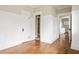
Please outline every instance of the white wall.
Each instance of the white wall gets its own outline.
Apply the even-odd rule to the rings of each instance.
[[[34,25],[35,23],[34,24],[34,19],[32,14],[28,12],[24,12],[24,11],[20,14],[12,13],[10,12],[0,11],[0,50],[8,48],[19,44],[23,42],[35,39],[35,29]],[[24,32],[22,32],[22,28],[24,28]]]
[[[34,11],[35,15],[40,15],[41,17],[41,25],[40,23],[41,27],[40,30],[41,36],[40,34],[41,38],[40,36],[41,39],[39,39],[43,42],[49,43],[50,44],[54,42],[55,40],[59,38],[59,22],[57,17],[56,8],[52,6],[47,5],[45,6],[41,6],[37,8],[36,7]]]
[[[72,9],[72,43],[71,48],[77,50],[79,50],[79,6],[73,6]]]
[[[35,20],[33,14],[29,12],[22,11],[22,12],[18,14],[10,12],[2,11],[0,11],[0,50],[8,48],[19,44],[26,41],[33,40],[35,39]],[[49,43],[53,43],[58,37],[59,39],[59,23],[57,22],[59,22],[57,18],[56,13],[53,7],[53,11],[50,11],[53,13],[47,13],[49,12],[42,14],[41,15],[41,41],[44,42]],[[24,32],[22,32],[22,28],[24,28]],[[49,11],[47,8],[45,10]],[[49,9],[52,10],[52,7]]]
[[[50,15],[44,15],[46,16],[42,15],[41,16],[41,41],[43,42],[50,43],[50,44],[54,42],[55,40],[59,38],[59,23],[57,22],[59,22],[56,16]]]

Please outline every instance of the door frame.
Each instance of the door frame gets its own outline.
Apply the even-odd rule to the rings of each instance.
[[[36,34],[36,38],[39,39],[40,39],[40,22],[41,24],[40,19],[40,15],[36,15],[35,18],[35,27],[36,31],[35,29]]]
[[[40,41],[41,39],[41,18],[42,12],[40,11],[36,12],[34,14],[35,26],[35,38],[37,41],[38,39],[36,39],[37,38],[37,32],[36,29],[37,31],[36,24],[36,15],[40,15]]]
[[[60,17],[61,17],[65,18],[66,16],[69,17],[70,23],[70,37],[69,41],[71,41],[69,43],[70,47],[68,48],[71,48],[72,38],[72,13],[70,12],[66,13],[64,13],[58,14],[59,25],[60,23]],[[59,26],[59,39],[60,37],[60,24]]]

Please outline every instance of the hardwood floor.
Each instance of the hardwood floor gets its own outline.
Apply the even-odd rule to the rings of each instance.
[[[61,39],[58,39],[54,42],[51,44],[46,43],[44,42],[40,42],[36,40],[32,40],[32,41],[25,42],[17,46],[12,47],[4,50],[0,51],[0,54],[73,54],[71,53],[75,54],[73,53],[79,53],[79,51],[74,51],[76,50],[69,49],[69,44],[68,37],[66,37],[62,35],[63,36],[59,38]]]
[[[68,52],[68,54],[79,54],[79,51],[73,49],[69,49]]]
[[[40,45],[35,44],[35,40],[27,42],[26,42],[20,45],[13,47],[0,51],[0,53],[8,53],[12,54],[10,53],[14,54],[18,53],[17,54],[21,53],[24,54],[29,54],[27,53],[31,54],[44,53],[46,53],[46,49],[48,49],[50,45],[46,43],[42,42],[40,42]]]

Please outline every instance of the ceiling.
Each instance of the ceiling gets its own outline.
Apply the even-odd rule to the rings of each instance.
[[[54,5],[56,9],[61,9],[65,8],[72,7],[71,5]]]
[[[43,5],[29,5],[30,7],[35,8],[42,6]]]
[[[57,9],[61,9],[71,7],[71,5],[51,5],[53,6]],[[29,5],[30,7],[35,8],[42,6],[44,5]]]

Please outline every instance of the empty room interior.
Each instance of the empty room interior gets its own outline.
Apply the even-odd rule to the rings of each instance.
[[[0,54],[79,54],[79,5],[0,5]]]

